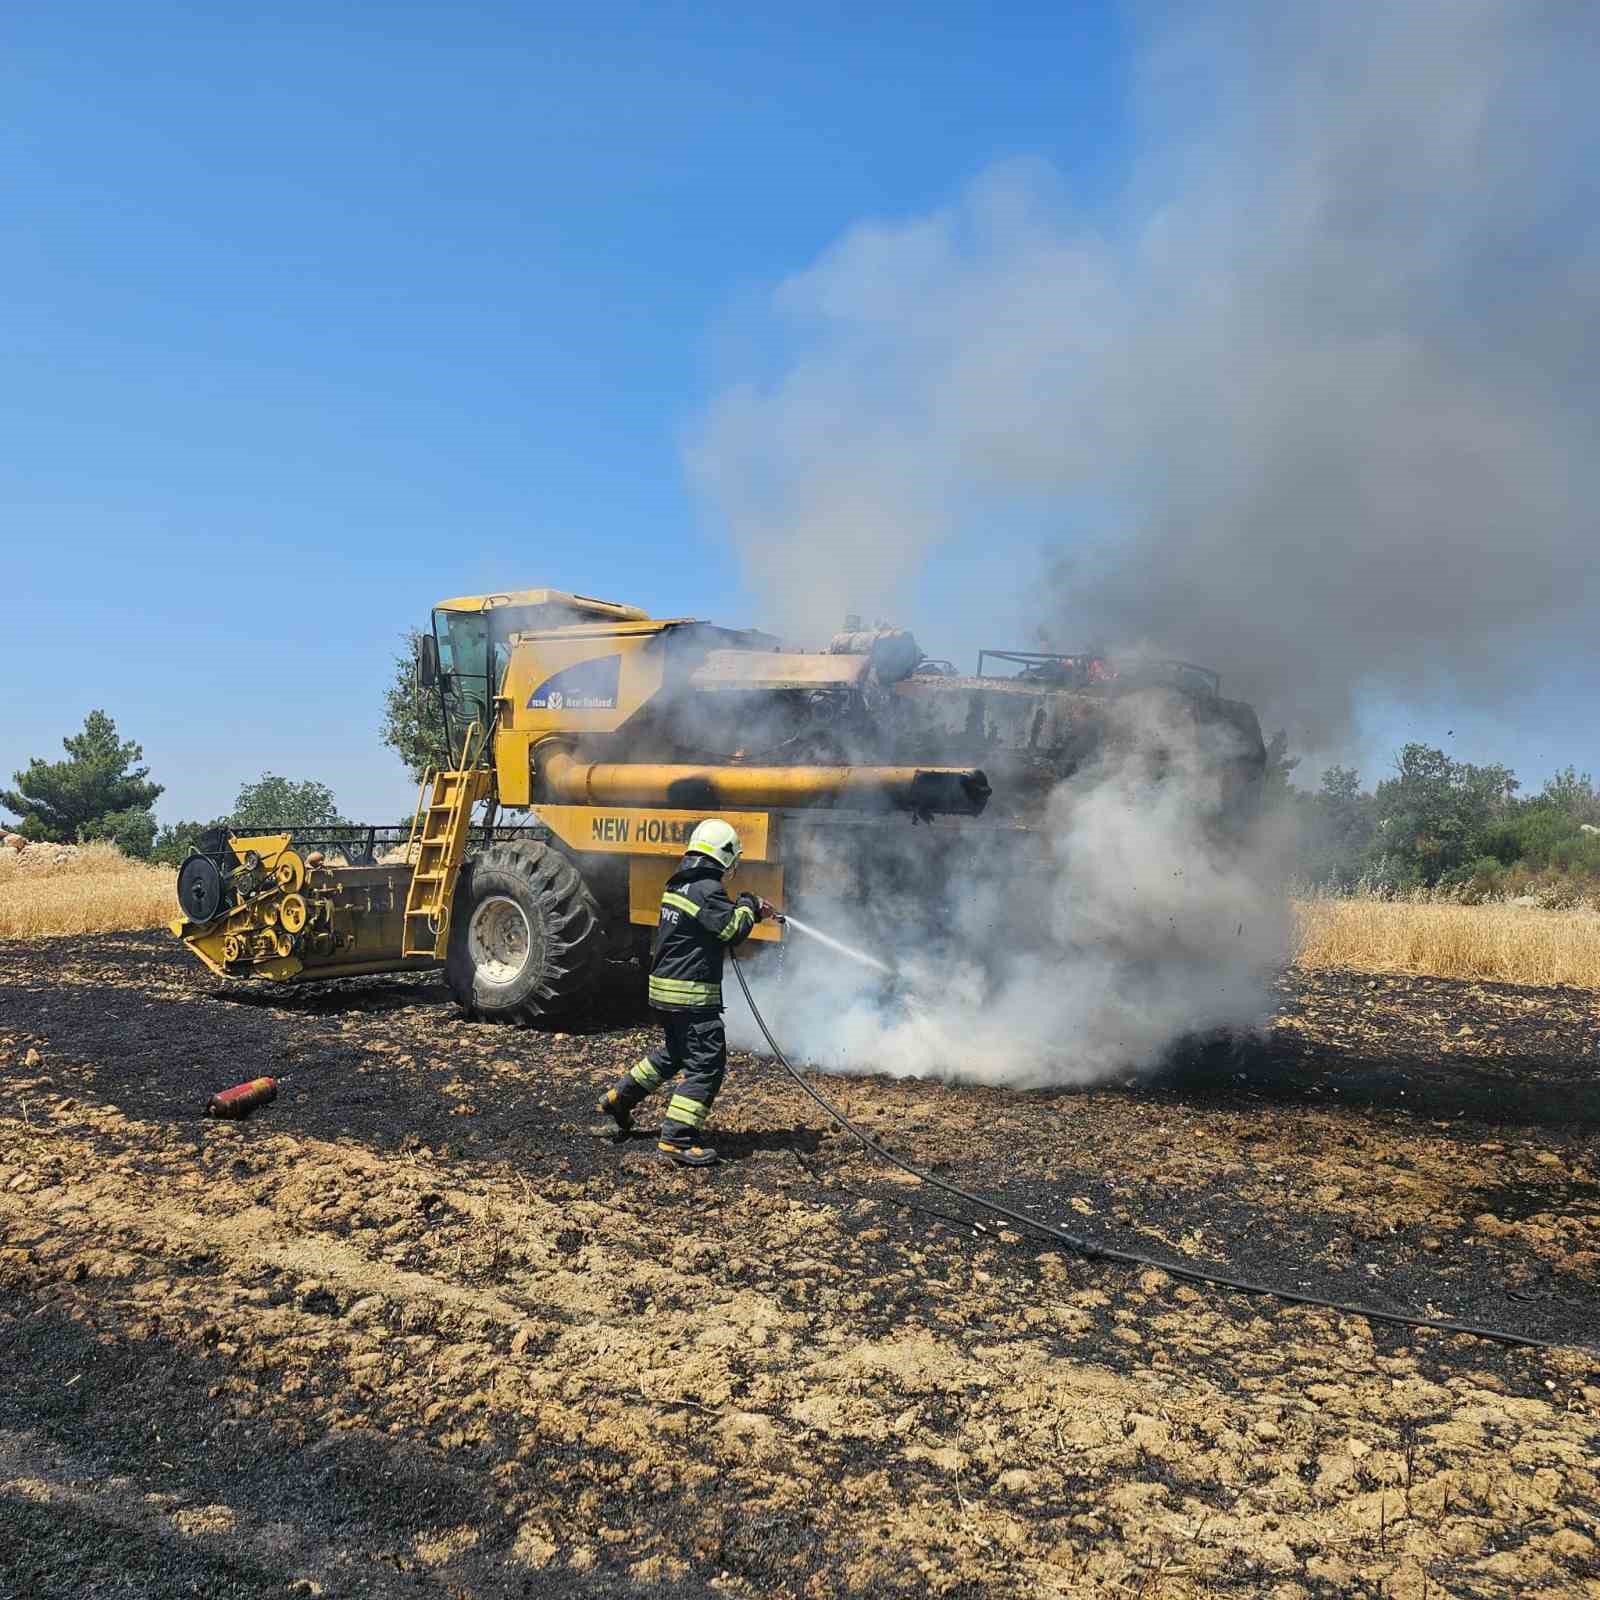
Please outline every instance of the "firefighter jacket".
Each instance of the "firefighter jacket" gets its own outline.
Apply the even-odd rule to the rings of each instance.
[[[722,977],[725,953],[748,937],[757,919],[758,901],[748,893],[733,901],[723,887],[721,871],[715,862],[698,853],[690,853],[669,879],[662,896],[648,987],[649,1004],[656,1010],[715,1014],[722,1010]]]

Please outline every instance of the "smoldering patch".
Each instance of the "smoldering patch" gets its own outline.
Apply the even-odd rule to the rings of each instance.
[[[1273,1010],[1272,982],[1289,957],[1292,920],[1283,888],[1279,842],[1266,827],[1240,832],[1218,828],[1216,784],[1228,728],[1175,720],[1167,712],[1127,722],[1125,736],[1088,770],[1055,788],[1019,860],[993,842],[935,857],[923,829],[886,833],[872,873],[857,895],[839,894],[805,911],[777,970],[752,975],[769,1022],[795,1055],[827,1070],[960,1080],[1029,1089],[1077,1085],[1157,1066],[1186,1037],[1256,1030]],[[733,1037],[748,1048],[760,1048],[757,1032],[740,1007],[729,1017]],[[834,877],[848,881],[850,867],[842,861]]]

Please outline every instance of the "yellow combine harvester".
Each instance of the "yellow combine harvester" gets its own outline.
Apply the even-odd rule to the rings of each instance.
[[[978,816],[991,791],[977,767],[858,764],[877,687],[871,653],[781,653],[772,637],[688,619],[656,620],[634,607],[545,589],[452,599],[439,605],[417,661],[420,689],[437,695],[454,764],[425,780],[405,862],[336,866],[294,848],[291,834],[219,837],[180,868],[176,933],[215,973],[288,982],[444,966],[451,991],[470,1015],[525,1020],[559,1013],[583,995],[603,957],[631,953],[630,931],[655,927],[662,887],[698,821],[719,814],[737,828],[745,849],[739,884],[781,906],[795,876],[826,875],[829,856],[802,822],[819,809],[873,831],[890,817]],[[492,841],[505,811],[525,813],[535,825],[522,837]],[[484,806],[485,848],[469,854],[475,808]],[[756,928],[758,940],[780,937],[770,922]]]

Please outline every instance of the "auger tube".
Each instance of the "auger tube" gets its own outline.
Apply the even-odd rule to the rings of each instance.
[[[872,810],[904,810],[923,815],[980,816],[992,792],[985,774],[980,769],[931,767],[686,765],[581,761],[565,747],[537,751],[538,798],[551,803],[625,806],[676,805],[734,809],[838,807]]]

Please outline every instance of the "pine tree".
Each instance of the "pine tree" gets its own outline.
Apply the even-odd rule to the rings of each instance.
[[[14,773],[16,790],[0,790],[0,804],[18,816],[20,834],[36,840],[70,843],[89,838],[111,837],[133,851],[147,850],[156,830],[149,811],[164,787],[147,781],[149,769],[141,764],[144,755],[138,742],[119,740],[114,719],[98,708],[87,715],[82,732],[62,740],[69,759],[51,762],[35,757],[24,771]]]

